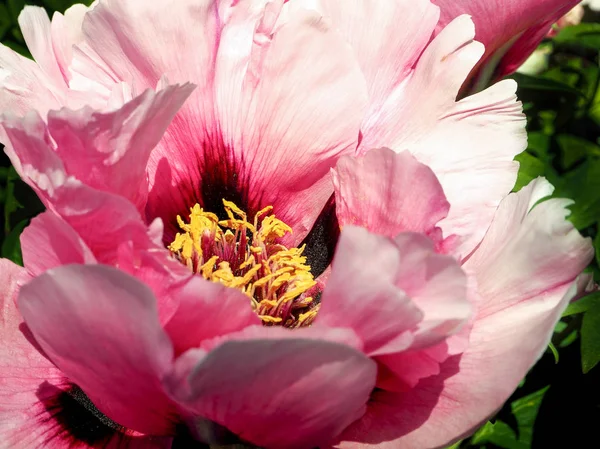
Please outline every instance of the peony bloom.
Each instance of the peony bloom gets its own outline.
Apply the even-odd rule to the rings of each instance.
[[[441,16],[436,30],[441,30],[456,17],[462,14],[471,14],[476,28],[476,39],[485,45],[485,54],[470,74],[465,86],[466,90],[481,90],[497,80],[516,71],[534,51],[556,22],[578,4],[581,0],[431,0],[441,8]]]
[[[161,2],[106,0],[89,9],[79,6],[49,20],[40,8],[27,7],[19,21],[36,63],[0,48],[0,105],[5,112],[0,137],[15,167],[48,208],[21,234],[24,268],[0,260],[2,319],[0,323],[0,439],[8,448],[165,448],[239,441],[266,449],[330,447],[430,448],[443,446],[471,432],[506,400],[546,346],[562,310],[580,287],[577,277],[592,257],[591,245],[565,219],[567,201],[554,199],[536,204],[553,189],[541,179],[510,195],[517,174],[513,157],[525,148],[524,120],[512,80],[499,83],[482,92],[456,102],[459,89],[484,52],[469,17],[459,16],[433,38],[440,12],[428,0],[355,1],[350,8],[338,1],[197,1]]]

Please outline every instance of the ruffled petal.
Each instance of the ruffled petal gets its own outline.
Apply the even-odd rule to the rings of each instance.
[[[591,241],[581,237],[564,218],[566,214],[565,203],[560,200],[548,200],[530,209],[537,200],[551,192],[548,183],[538,180],[503,201],[491,226],[480,247],[464,267],[475,274],[481,299],[469,336],[469,345],[465,353],[450,357],[440,365],[440,373],[423,380],[412,389],[399,393],[383,392],[376,396],[364,419],[348,430],[345,439],[358,442],[341,447],[375,447],[380,448],[443,447],[470,433],[498,409],[545,350],[561,313],[577,292],[576,278],[593,256]]]
[[[54,269],[36,278],[21,289],[18,302],[20,310],[36,340],[47,355],[68,378],[82,389],[100,411],[120,425],[141,432],[157,435],[167,435],[173,432],[177,417],[175,407],[162,390],[159,380],[170,370],[173,354],[172,345],[159,324],[155,298],[149,288],[115,269],[98,265],[91,266],[72,265]]]
[[[262,16],[256,15],[254,42],[248,50],[247,60],[242,57],[246,48],[233,40],[229,27],[243,28],[242,36],[248,32],[248,24],[235,22],[238,12],[234,11],[222,33],[227,39],[221,42],[215,65],[220,76],[214,80],[216,117],[200,127],[208,130],[203,133],[197,133],[183,155],[173,158],[169,148],[169,164],[164,159],[158,164],[149,206],[152,214],[162,217],[167,225],[167,237],[175,231],[169,228],[177,214],[183,215],[196,201],[212,211],[222,211],[222,198],[234,201],[252,215],[265,206],[272,205],[276,214],[294,229],[294,244],[303,239],[331,194],[331,187],[327,174],[340,155],[351,151],[357,146],[360,124],[366,102],[366,89],[364,79],[350,49],[338,33],[316,14],[305,11],[286,23],[274,29],[276,13],[268,8]],[[187,127],[206,118],[196,117],[174,124]],[[170,145],[155,153],[156,157],[164,158]],[[241,77],[237,65],[246,63],[248,68]],[[233,80],[221,71],[230,66]]]
[[[0,44],[0,109],[4,112],[8,111],[21,116],[34,109],[45,115],[48,110],[60,107],[64,104],[64,95],[53,87],[45,74],[36,63],[20,55],[4,45]],[[0,138],[5,145],[4,136],[0,132]]]
[[[148,191],[146,169],[151,150],[157,145],[174,116],[193,89],[193,85],[188,84],[180,86],[169,86],[156,93],[149,89],[121,108],[107,113],[100,113],[88,107],[76,111],[65,109],[50,112],[48,118],[48,130],[56,145],[56,152],[63,162],[67,173],[75,177],[86,184],[99,190],[112,192],[130,200],[143,211]]]
[[[3,121],[4,129],[10,140],[7,152],[21,176],[37,193],[46,206],[69,225],[90,250],[99,263],[116,266],[140,279],[152,287],[159,300],[159,306],[162,323],[169,319],[176,306],[177,299],[167,293],[172,285],[192,275],[190,271],[171,257],[169,252],[162,244],[162,226],[159,220],[147,226],[133,204],[123,197],[94,189],[67,175],[64,165],[52,147],[46,126],[38,115],[32,114],[23,119],[8,118]]]
[[[316,14],[305,11],[275,30],[272,39],[255,68],[256,83],[247,79],[244,94],[246,108],[242,117],[245,125],[235,149],[238,153],[237,158],[244,161],[243,182],[253,208],[273,204],[275,213],[294,228],[296,244],[304,237],[332,192],[327,174],[341,154],[352,152],[358,143],[360,125],[366,103],[366,88],[363,76],[348,46],[334,29]]]
[[[386,146],[399,152],[408,149],[422,162],[428,165],[437,176],[452,207],[447,218],[440,223],[445,235],[457,234],[463,238],[459,251],[466,256],[481,240],[501,199],[513,188],[518,166],[513,161],[514,156],[526,148],[525,119],[515,95],[516,85],[513,81],[504,81],[483,92],[456,102],[456,97],[469,72],[483,53],[483,45],[473,41],[475,31],[469,17],[461,16],[448,25],[425,49],[409,78],[393,92],[379,115],[371,118],[369,126],[363,128],[364,136],[359,151],[364,152],[377,147]]]
[[[471,306],[467,296],[467,279],[460,267],[452,257],[437,254],[431,241],[422,235],[411,233],[400,233],[394,240],[381,236],[369,233],[363,228],[348,226],[342,231],[333,262],[333,268],[322,296],[321,308],[315,322],[316,326],[352,328],[363,341],[368,355],[396,354],[408,349],[414,351],[435,345],[457,332],[470,316]]]
[[[329,340],[330,329],[301,329],[299,333],[282,328],[266,328],[258,326],[245,331],[243,339],[225,341],[207,353],[203,350],[192,350],[177,361],[174,374],[169,383],[173,393],[190,411],[224,426],[244,441],[263,447],[287,449],[314,447],[327,443],[349,424],[361,416],[374,384],[376,369],[374,363],[357,350],[338,341],[340,333],[334,330],[334,341]]]
[[[593,250],[589,239],[582,238],[578,231],[564,218],[570,213],[566,207],[572,203],[570,200],[552,199],[536,204],[541,199],[552,193],[552,186],[545,180],[539,177],[517,193],[509,195],[502,203],[486,236],[471,258],[465,264],[465,268],[475,273],[482,301],[478,305],[478,317],[488,316],[521,303],[543,296],[545,292],[570,285],[589,263],[593,255]]]
[[[85,15],[91,8],[83,4],[75,4],[70,7],[62,14],[59,12],[55,12],[52,18],[50,29],[54,54],[62,75],[65,80],[70,81],[73,77],[70,67],[73,59],[73,47],[81,43],[84,39],[82,26]]]

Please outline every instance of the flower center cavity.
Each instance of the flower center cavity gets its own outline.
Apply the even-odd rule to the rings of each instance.
[[[208,280],[238,289],[249,297],[253,309],[266,325],[280,325],[292,328],[310,325],[318,312],[319,304],[309,293],[316,283],[303,253],[305,246],[288,248],[277,242],[292,230],[288,225],[271,214],[272,206],[268,206],[256,213],[252,223],[247,220],[247,214],[230,201],[222,200],[228,219],[220,221],[214,213],[205,211],[197,204],[190,209],[189,220],[186,224],[179,215],[177,220],[182,232],[178,233],[168,248],[188,268]]]

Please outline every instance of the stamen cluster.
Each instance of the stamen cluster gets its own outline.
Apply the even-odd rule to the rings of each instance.
[[[177,234],[169,248],[177,258],[195,273],[202,275],[205,279],[239,289],[250,298],[252,306],[265,325],[281,325],[292,328],[310,325],[318,312],[319,304],[309,293],[316,283],[303,253],[305,246],[288,248],[278,242],[287,234],[292,232],[291,228],[272,214],[266,215],[274,209],[270,205],[256,213],[251,224],[247,219],[247,214],[230,201],[222,200],[228,219],[220,221],[216,214],[205,211],[197,204],[191,207],[188,224],[178,215],[177,220],[182,232]]]

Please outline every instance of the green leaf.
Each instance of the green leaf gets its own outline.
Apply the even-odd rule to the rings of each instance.
[[[555,360],[555,364],[558,364],[559,362],[559,353],[555,346],[551,341],[548,346],[553,355]]]
[[[534,179],[545,174],[545,164],[539,159],[527,152],[523,152],[515,157],[515,160],[519,162],[520,165],[517,179],[513,191],[517,191],[528,184]]]
[[[23,220],[14,227],[11,231],[5,238],[1,248],[2,257],[11,260],[17,264],[22,266],[23,262],[20,243],[20,235],[27,224],[28,224],[28,220]]]
[[[588,115],[593,120],[596,125],[600,126],[600,89],[597,89],[593,99],[589,106]]]
[[[574,302],[570,303],[566,310],[563,312],[562,317],[566,317],[569,316],[583,313],[587,311],[591,308],[600,306],[600,292],[595,292]]]
[[[497,420],[494,422],[488,422],[473,435],[471,442],[472,445],[480,445],[488,443],[507,449],[530,449],[533,433],[533,426],[543,397],[548,388],[548,386],[538,391],[515,401],[511,405],[512,412],[516,419],[518,424],[519,436],[504,422]]]
[[[554,44],[558,46],[569,45],[588,48],[592,50],[600,50],[600,24],[596,23],[583,23],[578,25],[563,28],[553,40]]]
[[[567,169],[571,168],[575,163],[589,156],[596,157],[600,157],[600,146],[586,139],[576,136],[568,134],[560,134],[555,137],[561,151],[561,162],[564,168]]]
[[[593,306],[588,309],[584,314],[581,328],[581,357],[582,369],[584,373],[588,373],[593,368],[597,365],[600,360],[600,303],[596,302]]]
[[[558,92],[567,93],[576,96],[584,96],[582,92],[568,84],[555,80],[539,76],[533,76],[516,73],[510,76],[516,80],[519,86],[519,90],[530,90],[552,92]]]
[[[548,161],[550,157],[549,153],[550,149],[550,145],[551,141],[550,136],[542,132],[536,131],[528,133],[528,144],[527,151],[542,160]]]
[[[580,230],[595,224],[600,216],[600,160],[588,159],[577,168],[565,174],[560,184],[559,183],[553,196],[560,198],[568,198],[574,200],[574,204],[570,206],[571,214],[568,219]]]

